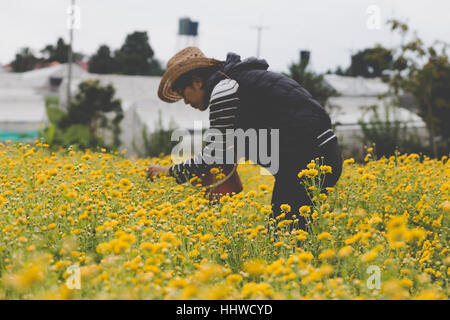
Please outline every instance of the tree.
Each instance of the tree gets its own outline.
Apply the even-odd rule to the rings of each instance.
[[[21,51],[17,53],[14,60],[11,64],[14,72],[23,72],[31,70],[37,67],[41,67],[46,65],[51,62],[68,63],[68,53],[69,45],[65,43],[63,39],[59,38],[57,41],[56,46],[51,45],[47,45],[40,51],[41,55],[40,57],[35,56],[30,48],[25,48],[21,49]],[[80,53],[73,53],[74,61],[82,59],[83,55]]]
[[[294,63],[289,66],[289,73],[284,75],[291,77],[301,85],[323,106],[325,106],[329,98],[333,96],[338,96],[338,93],[332,88],[328,86],[324,85],[323,75],[317,74],[307,69],[308,63],[304,61],[297,64]]]
[[[56,46],[51,45],[47,45],[39,52],[41,52],[46,63],[56,62],[63,63],[68,63],[68,56],[69,44],[66,44],[63,38],[58,38]],[[74,52],[73,57],[74,61],[82,59],[83,55],[79,53]]]
[[[161,63],[156,59],[152,59],[151,63],[151,70],[150,75],[153,76],[162,76],[165,72],[164,68],[162,68]]]
[[[120,49],[115,51],[115,58],[118,64],[120,73],[130,75],[155,75],[162,72],[158,61],[153,59],[154,52],[149,43],[147,32],[137,32],[127,35],[125,42]]]
[[[429,154],[428,150],[423,146],[416,128],[408,128],[406,121],[403,121],[398,118],[395,111],[397,107],[395,102],[385,105],[384,114],[380,115],[378,106],[374,105],[365,109],[369,112],[370,118],[368,122],[362,120],[358,120],[363,136],[359,139],[367,146],[375,144],[375,153],[378,159],[383,156],[388,157],[395,154],[396,151],[403,153],[418,153]]]
[[[89,72],[93,73],[102,74],[111,74],[117,72],[118,68],[116,59],[112,56],[110,48],[105,45],[101,45],[98,50],[97,53],[90,58],[88,64],[89,68]]]
[[[340,67],[342,66],[338,66],[334,73],[337,75],[345,76],[343,75],[345,75],[345,71]]]
[[[368,78],[382,77],[383,71],[391,69],[393,58],[391,50],[384,48],[380,45],[378,45],[373,48],[368,48],[358,52],[351,57],[351,66],[347,69],[346,74],[350,76],[360,76]]]
[[[111,85],[101,86],[98,80],[88,80],[79,84],[79,90],[74,100],[66,113],[54,106],[47,105],[47,114],[51,124],[41,134],[47,142],[52,145],[60,145],[66,147],[72,145],[76,145],[82,149],[88,148],[103,147],[114,149],[119,147],[120,122],[123,118],[123,113],[120,99],[114,99],[115,90]],[[106,145],[102,138],[99,137],[99,128],[105,128],[111,130],[113,137],[113,141],[112,145]]]
[[[36,58],[30,48],[27,47],[22,49],[16,54],[15,59],[11,64],[13,72],[23,72],[28,71],[33,69],[35,65],[39,60],[37,57]]]
[[[409,27],[404,23],[392,19],[389,23],[393,32],[399,32],[402,37],[402,44],[397,49],[395,61],[393,63],[394,74],[390,77],[389,82],[390,88],[394,95],[398,96],[404,93],[411,93],[414,97],[419,110],[419,114],[426,123],[430,135],[430,145],[432,148],[434,156],[437,157],[439,152],[438,140],[440,136],[444,149],[442,154],[446,154],[449,150],[450,142],[450,126],[449,122],[450,116],[450,67],[449,58],[446,51],[449,44],[437,41],[431,46],[427,48],[415,32],[409,41],[404,41],[409,33]]]

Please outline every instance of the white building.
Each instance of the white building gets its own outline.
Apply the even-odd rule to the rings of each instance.
[[[175,127],[188,130],[194,129],[194,121],[201,121],[206,128],[209,124],[208,114],[192,109],[181,102],[169,104],[162,101],[156,96],[161,77],[91,74],[76,64],[72,65],[72,83],[71,87],[72,97],[76,95],[78,86],[82,81],[90,79],[98,79],[102,85],[112,84],[116,91],[115,97],[121,99],[124,118],[121,123],[121,134],[120,138],[123,143],[122,149],[128,149],[127,154],[132,155],[136,153],[133,145],[143,149],[142,129],[146,126],[148,134],[154,130],[160,113],[162,120],[163,128]],[[48,125],[45,103],[46,96],[55,96],[59,98],[61,107],[65,107],[67,95],[67,64],[59,64],[53,66],[21,73],[6,72],[2,67],[0,74],[0,140],[19,140],[23,134],[28,134],[31,138],[25,139],[30,141],[36,139],[38,130]],[[108,139],[107,133],[103,132],[104,138]]]
[[[102,75],[89,73],[77,65],[73,64],[72,73],[73,77],[71,86],[72,96],[76,95],[78,86],[82,81],[90,79],[98,79],[102,85],[112,84],[116,91],[116,98],[121,99],[124,118],[121,123],[121,134],[120,138],[123,144],[121,149],[127,149],[129,155],[135,155],[136,151],[133,146],[143,149],[142,129],[146,126],[148,134],[154,130],[161,114],[163,128],[175,127],[179,129],[192,130],[201,126],[205,128],[209,127],[208,112],[201,112],[185,105],[182,101],[171,104],[161,101],[156,95],[161,77],[114,75]],[[16,136],[21,133],[29,133],[36,135],[39,128],[48,124],[45,106],[45,97],[50,95],[59,96],[60,106],[65,106],[67,94],[67,64],[61,64],[42,69],[21,73],[0,72],[0,140],[7,140],[3,137]],[[324,80],[327,85],[335,89],[341,96],[329,98],[328,109],[333,122],[336,126],[336,132],[348,152],[355,150],[362,150],[362,144],[357,137],[361,132],[358,120],[369,121],[371,114],[363,106],[378,106],[380,116],[385,116],[386,105],[377,97],[389,91],[387,85],[378,79],[370,79],[340,76],[336,75],[325,75]],[[425,125],[421,118],[414,113],[404,108],[397,108],[391,112],[391,120],[399,120],[419,130],[422,136],[426,137],[427,133]],[[103,132],[106,141],[110,138]]]
[[[162,77],[146,76],[108,75],[92,74],[88,73],[72,80],[72,92],[76,92],[79,84],[83,81],[88,80],[99,80],[102,85],[112,84],[116,91],[115,97],[120,98],[124,115],[124,119],[120,122],[121,130],[120,139],[122,143],[121,150],[126,149],[128,155],[137,155],[135,148],[143,149],[143,141],[142,132],[145,126],[148,133],[154,132],[160,115],[161,115],[163,129],[176,128],[190,131],[194,129],[195,122],[201,122],[201,125],[205,128],[209,127],[209,116],[208,112],[201,112],[186,105],[181,101],[174,103],[167,103],[160,100],[157,95],[158,87]],[[66,105],[66,82],[63,81],[60,87],[59,98],[62,105]],[[103,132],[101,136],[109,142],[112,137]]]
[[[7,72],[4,68],[0,68],[0,140],[19,140],[32,141],[37,138],[38,130],[44,127],[47,121],[47,117],[45,105],[45,100],[47,96],[58,95],[58,89],[63,78],[67,77],[67,64],[57,64],[49,67],[20,73]],[[72,72],[75,78],[88,73],[76,64],[72,64]]]
[[[407,130],[416,130],[422,139],[425,140],[428,134],[424,121],[415,113],[403,107],[393,107],[389,106],[390,98],[383,100],[378,97],[389,92],[388,85],[379,79],[370,79],[359,77],[350,77],[331,74],[326,74],[324,78],[325,83],[338,92],[341,96],[329,98],[327,107],[337,135],[345,150],[345,154],[354,154],[363,151],[363,145],[359,137],[362,137],[362,132],[358,121],[369,122],[373,116],[370,106],[375,107],[381,120],[398,121],[406,124]]]
[[[22,74],[11,73],[3,71],[0,75],[0,140],[14,140],[21,139],[21,136],[29,136],[25,140],[30,140],[37,137],[37,131],[39,127],[45,119],[45,98],[30,84],[23,80]]]

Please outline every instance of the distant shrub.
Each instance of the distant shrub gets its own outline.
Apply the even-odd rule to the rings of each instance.
[[[119,124],[123,117],[123,113],[120,99],[114,99],[115,91],[112,85],[101,86],[98,80],[89,80],[80,83],[78,93],[66,112],[59,108],[59,103],[57,98],[49,96],[46,100],[46,108],[49,124],[46,128],[40,130],[39,135],[45,143],[49,144],[54,148],[61,146],[66,148],[72,146],[82,149],[93,148],[103,148],[114,150],[118,148],[120,144],[119,136],[120,132]],[[111,133],[111,142],[107,143],[100,137],[100,133],[108,129]]]
[[[176,128],[175,124],[171,122],[167,130],[163,128],[161,112],[159,110],[158,115],[158,119],[155,125],[155,130],[149,134],[145,125],[142,131],[142,136],[143,144],[142,148],[138,147],[134,141],[133,143],[133,147],[137,154],[141,157],[154,157],[171,154],[172,149],[177,143],[177,141],[171,141],[172,134]]]
[[[375,152],[378,158],[383,156],[388,157],[395,154],[396,150],[402,153],[421,153],[428,154],[431,150],[425,145],[424,145],[416,127],[407,127],[407,122],[396,119],[393,108],[397,108],[387,104],[384,117],[380,116],[377,106],[371,106],[368,111],[371,112],[370,122],[365,122],[361,120],[358,121],[363,135],[359,138],[365,146],[376,145]]]

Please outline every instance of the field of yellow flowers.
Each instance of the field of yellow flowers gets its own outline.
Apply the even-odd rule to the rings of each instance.
[[[47,146],[38,141],[34,144],[0,144],[0,299],[447,299],[450,270],[449,240],[450,184],[450,162],[446,156],[439,160],[424,159],[415,154],[374,159],[370,149],[363,166],[346,159],[341,181],[326,195],[320,192],[320,179],[329,169],[313,163],[299,174],[309,178],[308,188],[314,201],[313,207],[302,207],[298,214],[306,216],[309,223],[308,232],[299,230],[289,231],[290,220],[270,221],[269,216],[273,177],[259,174],[259,167],[249,164],[240,165],[238,170],[244,185],[244,192],[232,197],[224,196],[218,204],[210,205],[199,187],[188,185],[177,185],[171,177],[163,177],[152,182],[145,178],[149,163],[168,165],[169,159],[126,159],[120,154],[66,150],[52,153]],[[80,272],[80,289],[69,289],[67,282],[75,266]],[[373,270],[379,271],[379,283],[370,279]],[[283,211],[290,212],[290,206],[284,206]]]

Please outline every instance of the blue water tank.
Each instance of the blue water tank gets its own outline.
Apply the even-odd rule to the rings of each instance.
[[[191,21],[190,18],[180,18],[179,21],[179,30],[178,34],[181,35],[197,36],[198,34],[198,22]]]

